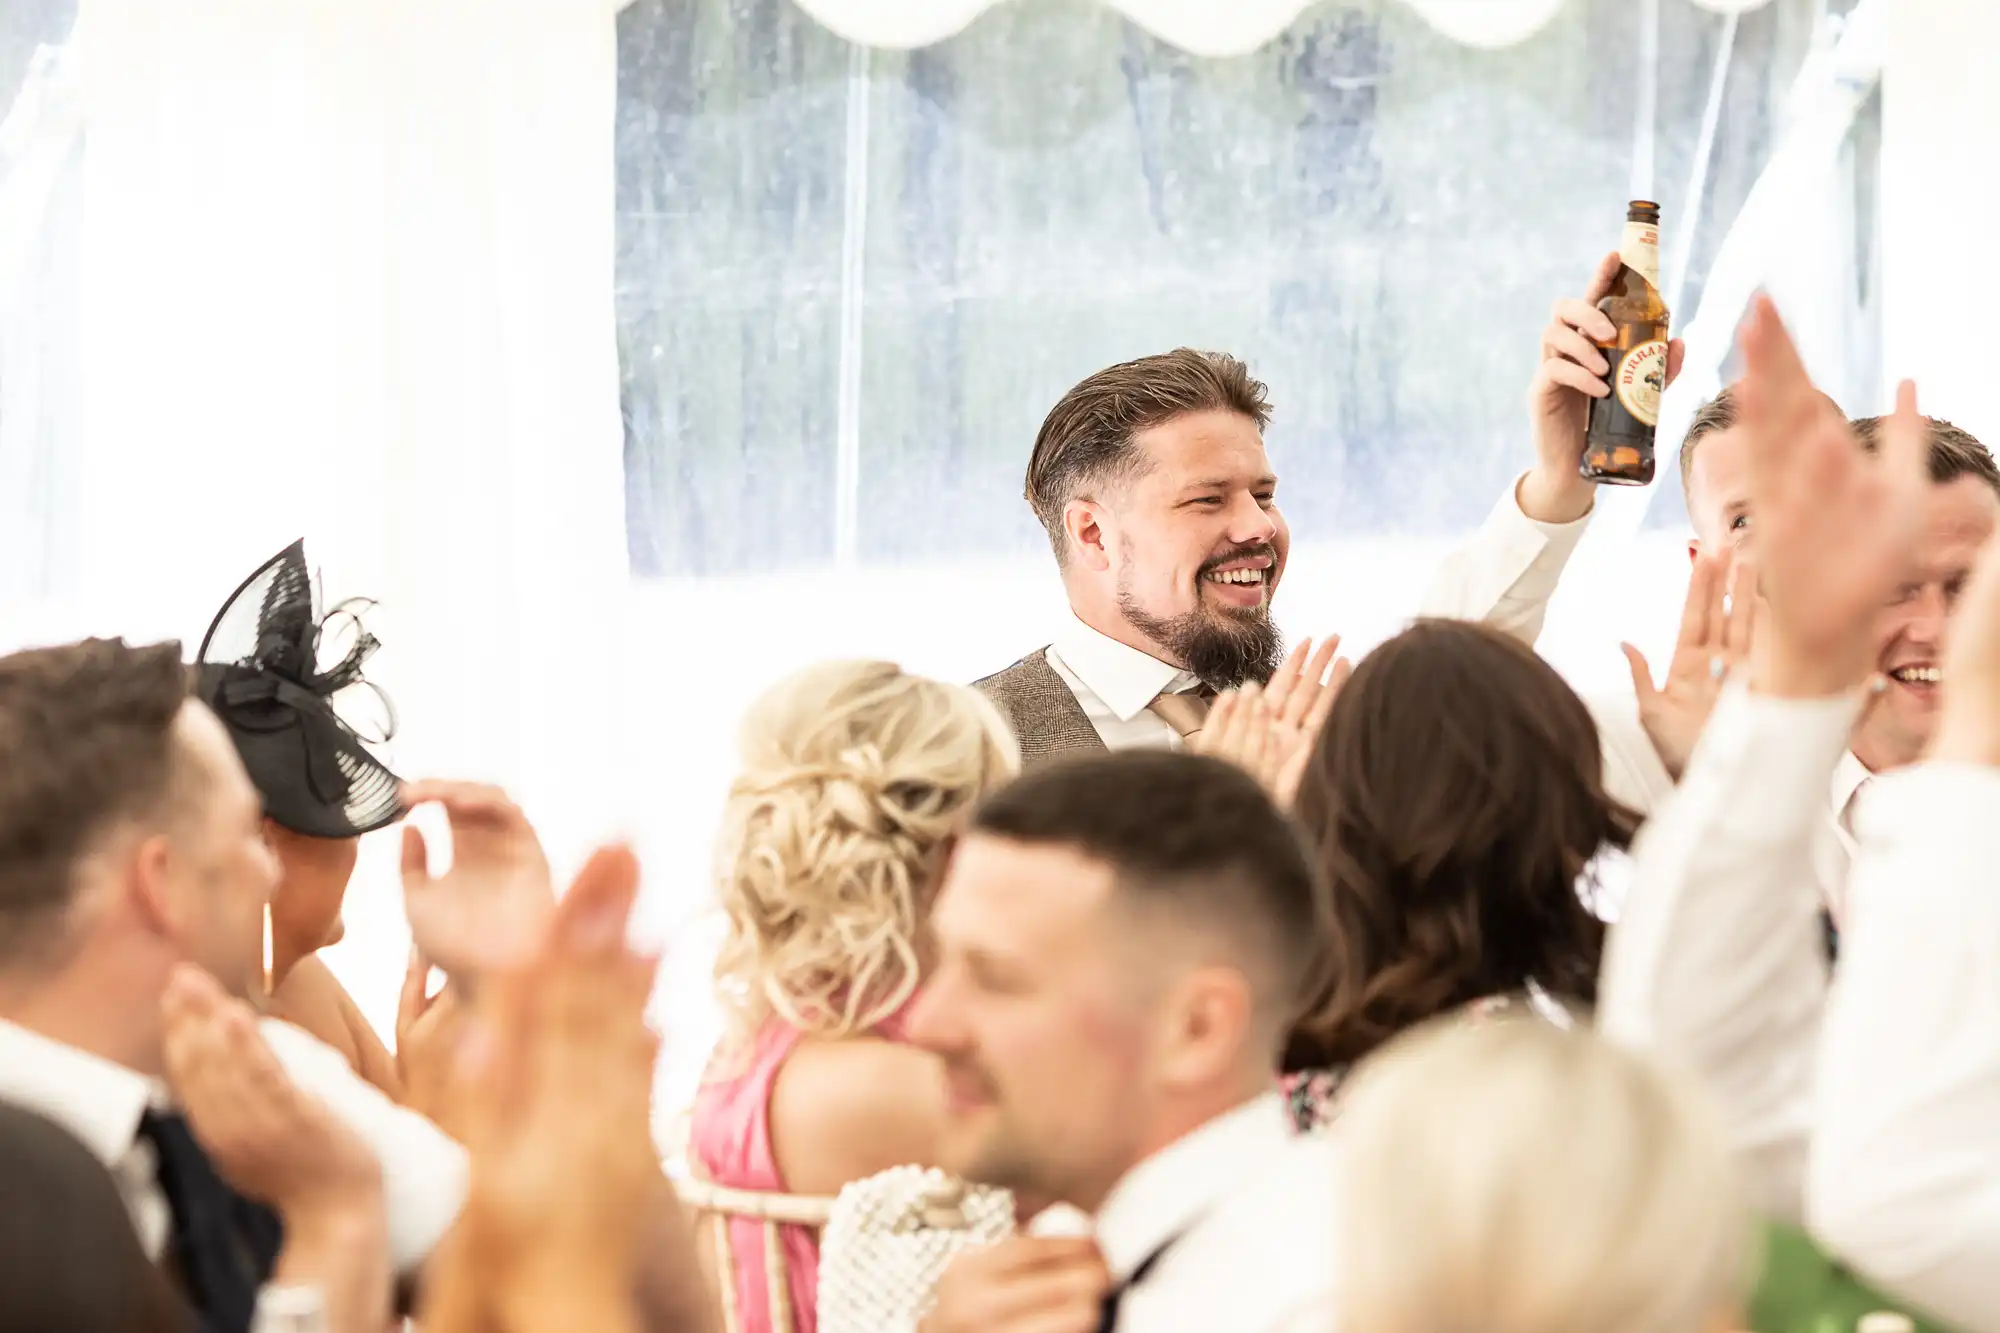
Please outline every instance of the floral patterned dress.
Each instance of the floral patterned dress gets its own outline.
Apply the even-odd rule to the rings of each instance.
[[[1332,1123],[1339,1090],[1351,1066],[1306,1070],[1284,1076],[1280,1082],[1295,1132],[1305,1134],[1321,1132]],[[1527,995],[1505,994],[1490,996],[1469,1003],[1459,1012],[1465,1021],[1479,1023],[1499,1015],[1523,1013],[1568,1026],[1577,1020],[1563,1005],[1532,985]]]

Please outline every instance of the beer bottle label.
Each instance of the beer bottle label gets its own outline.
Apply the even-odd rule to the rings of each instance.
[[[1648,427],[1657,426],[1661,398],[1666,378],[1668,347],[1666,341],[1652,340],[1639,344],[1620,354],[1613,371],[1612,386],[1620,403],[1633,418]]]
[[[1659,232],[1657,224],[1634,221],[1627,221],[1620,247],[1620,256],[1623,263],[1637,272],[1658,292],[1661,288],[1659,265]]]

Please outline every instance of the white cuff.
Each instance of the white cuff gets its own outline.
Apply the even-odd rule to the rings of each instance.
[[[1551,542],[1566,542],[1572,549],[1587,529],[1596,512],[1594,506],[1577,519],[1566,523],[1552,523],[1534,519],[1526,514],[1519,502],[1519,491],[1530,473],[1524,471],[1516,477],[1487,521],[1489,527],[1499,523],[1516,529],[1524,525]]]
[[[1462,549],[1480,553],[1481,573],[1494,579],[1499,595],[1513,601],[1547,602],[1557,588],[1567,563],[1589,526],[1591,514],[1566,524],[1543,523],[1526,515],[1519,504],[1518,491],[1525,474],[1516,478],[1484,520],[1474,538]]]

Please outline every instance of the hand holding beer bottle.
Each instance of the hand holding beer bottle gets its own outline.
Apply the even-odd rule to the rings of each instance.
[[[1596,481],[1583,473],[1591,410],[1613,394],[1608,380],[1612,363],[1602,345],[1616,345],[1620,329],[1603,307],[1626,267],[1622,252],[1611,252],[1600,262],[1583,297],[1558,300],[1541,338],[1541,360],[1531,388],[1530,405],[1535,428],[1537,461],[1516,495],[1525,515],[1540,522],[1563,523],[1582,518],[1593,506]],[[1663,384],[1670,384],[1680,371],[1683,348],[1678,339],[1668,341]]]
[[[1632,201],[1628,212],[1618,271],[1596,306],[1604,318],[1592,335],[1602,358],[1608,363],[1608,394],[1591,396],[1581,476],[1599,484],[1647,485],[1655,472],[1654,443],[1661,398],[1670,376],[1669,312],[1659,291],[1659,207],[1650,201]]]

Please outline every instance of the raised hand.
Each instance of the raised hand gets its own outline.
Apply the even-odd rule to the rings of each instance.
[[[1669,774],[1678,781],[1726,679],[1749,659],[1758,609],[1757,576],[1750,558],[1704,554],[1695,562],[1685,602],[1682,622],[1664,683],[1656,687],[1648,663],[1638,648],[1628,643],[1621,645],[1629,663],[1642,724]]]
[[[1219,697],[1196,740],[1196,750],[1239,765],[1258,779],[1280,804],[1288,807],[1296,792],[1313,745],[1352,666],[1346,659],[1338,657],[1339,636],[1328,636],[1315,651],[1311,638],[1296,645],[1267,685],[1251,684]]]
[[[644,1017],[659,960],[631,952],[624,937],[639,885],[639,866],[629,849],[601,849],[581,871],[522,966],[490,977],[479,998],[478,1027],[468,1033],[453,1097],[474,1167],[465,1218],[472,1260],[489,1272],[508,1271],[533,1288],[545,1278],[561,1287],[592,1277],[630,1292],[648,1200],[664,1185],[649,1118],[657,1042]]]
[[[1596,486],[1580,476],[1590,399],[1607,397],[1610,363],[1593,339],[1614,340],[1617,328],[1596,304],[1610,292],[1622,262],[1615,250],[1601,260],[1583,297],[1557,300],[1541,337],[1541,356],[1529,395],[1536,450],[1536,465],[1523,481],[1517,498],[1528,518],[1557,524],[1579,519],[1593,507]],[[1678,338],[1669,342],[1665,382],[1670,385],[1680,372],[1685,348]]]
[[[448,984],[434,995],[427,989],[433,964],[419,949],[413,949],[400,998],[396,1022],[396,1062],[405,1104],[452,1132],[454,1120],[451,1095],[452,1069],[468,1018],[458,991]]]
[[[1770,644],[1760,663],[1759,687],[1781,694],[1832,695],[1857,687],[1870,674],[1875,623],[1896,587],[1907,579],[1923,524],[1927,480],[1925,426],[1917,411],[1914,385],[1899,386],[1896,413],[1884,424],[1879,455],[1862,451],[1841,411],[1813,387],[1774,305],[1760,294],[1739,334],[1747,370],[1740,389],[1743,427],[1750,436],[1748,479],[1759,528],[1758,551]]]
[[[1235,764],[1269,787],[1270,765],[1268,753],[1272,747],[1271,733],[1275,728],[1275,716],[1260,684],[1252,682],[1218,696],[1193,744],[1197,752]]]
[[[323,1205],[342,1207],[380,1198],[380,1167],[374,1152],[324,1107],[295,1086],[259,1034],[256,1015],[199,968],[181,966],[174,974],[162,998],[165,1065],[177,1103],[218,1169],[239,1191],[290,1216]]]
[[[181,966],[170,980],[161,1003],[166,1071],[176,1102],[216,1169],[238,1192],[271,1206],[283,1219],[285,1235],[275,1279],[286,1284],[317,1287],[326,1299],[329,1326],[336,1329],[382,1329],[389,1323],[392,1274],[381,1168],[376,1154],[349,1128],[293,1083],[261,1036],[254,1013],[198,968]]]
[[[487,971],[517,965],[527,959],[540,940],[554,906],[550,871],[544,851],[524,814],[499,788],[475,783],[430,781],[408,784],[403,791],[407,810],[434,802],[442,806],[451,825],[452,867],[441,876],[430,873],[428,848],[421,831],[407,824],[403,831],[402,872],[406,912],[416,946],[445,972],[467,981]]]

